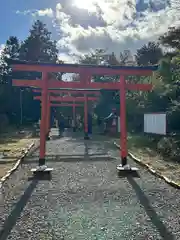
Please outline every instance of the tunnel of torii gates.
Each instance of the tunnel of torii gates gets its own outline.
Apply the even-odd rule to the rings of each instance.
[[[88,97],[86,92],[84,97],[62,96],[48,96],[47,110],[46,119],[46,130],[47,136],[46,134],[46,139],[48,139],[48,137],[50,129],[50,107],[53,106],[72,106],[73,108],[73,118],[75,122],[75,107],[80,105],[76,105],[77,102],[84,102],[84,130],[85,134],[84,139],[89,139],[88,134],[88,102],[91,101],[96,101],[100,98],[96,97]],[[40,96],[34,96],[34,100],[40,100],[42,103],[42,97]],[[56,104],[52,102],[60,102]],[[70,104],[66,102],[68,102],[73,102]],[[83,93],[84,91],[80,92]],[[53,91],[52,91],[53,93],[55,92]],[[91,94],[93,93],[92,91]],[[65,103],[63,104],[60,103]],[[36,90],[35,92],[37,92]],[[80,106],[82,106],[81,104]]]
[[[152,76],[153,72],[157,70],[159,66],[149,66],[145,67],[135,66],[110,66],[112,65],[104,66],[90,65],[68,64],[53,64],[34,62],[30,62],[11,60],[11,66],[13,71],[18,71],[39,72],[43,73],[41,79],[33,80],[25,80],[13,79],[13,85],[21,87],[31,87],[40,88],[42,92],[41,96],[42,96],[41,120],[40,129],[40,148],[39,165],[35,171],[41,171],[43,165],[46,169],[45,163],[46,143],[46,119],[48,99],[48,89],[65,89],[70,90],[74,89],[95,90],[105,89],[118,90],[120,91],[120,127],[121,131],[120,133],[121,159],[121,163],[116,169],[123,170],[127,170],[127,157],[128,153],[127,148],[127,140],[126,117],[126,90],[145,91],[149,91],[153,89],[153,85],[148,83],[144,84],[128,83],[125,79],[126,76],[131,76],[135,75],[142,76]],[[80,82],[71,81],[73,82],[67,82],[49,79],[49,73],[53,73],[59,72],[64,73],[78,73],[80,77]],[[120,82],[106,82],[102,83],[98,82],[92,82],[91,79],[93,75],[120,76]]]

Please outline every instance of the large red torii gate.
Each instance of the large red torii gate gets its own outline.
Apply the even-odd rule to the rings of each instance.
[[[127,164],[127,141],[126,118],[126,108],[125,104],[126,96],[126,90],[136,90],[145,91],[152,90],[152,84],[141,84],[127,83],[125,80],[125,76],[133,75],[146,76],[151,76],[153,72],[157,70],[158,66],[141,67],[129,66],[101,66],[89,65],[67,64],[54,64],[27,62],[23,62],[11,61],[13,71],[19,71],[42,72],[42,78],[39,80],[13,80],[13,85],[17,86],[26,87],[34,87],[42,89],[42,104],[41,115],[40,138],[40,149],[39,166],[45,166],[46,135],[45,131],[46,123],[46,115],[48,99],[48,89],[82,89],[86,90],[91,89],[110,89],[115,90],[115,89],[120,91],[120,115],[121,137],[121,157],[122,165],[118,169],[123,170],[127,169],[130,170],[130,168],[125,168]],[[51,72],[80,73],[80,82],[66,82],[55,80],[50,80],[49,82],[48,75]],[[94,75],[120,75],[120,82],[107,83],[91,82],[91,77]]]

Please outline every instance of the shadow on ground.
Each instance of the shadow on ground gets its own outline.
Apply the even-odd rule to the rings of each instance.
[[[84,144],[84,154],[75,154],[71,155],[65,154],[50,154],[46,155],[46,158],[47,162],[81,162],[81,161],[85,162],[92,161],[90,162],[97,161],[112,161],[116,160],[116,159],[110,156],[105,152],[101,153],[97,153],[89,154],[89,145],[88,143],[83,141],[82,143]],[[25,158],[25,161],[22,162],[22,164],[26,164],[35,163],[38,161],[38,157],[40,156],[36,155],[34,156],[30,155]]]
[[[163,240],[175,240],[175,238],[173,234],[169,231],[161,220],[160,218],[154,209],[151,205],[148,198],[140,187],[137,183],[132,177],[133,176],[127,176],[127,179],[129,183],[132,187],[132,188],[135,192],[138,199],[140,203],[143,207],[146,212],[146,213],[150,219],[152,223],[156,228],[160,235]]]
[[[2,240],[6,240],[8,237],[11,231],[16,224],[17,221],[30,198],[38,183],[38,179],[33,179],[29,185],[28,187],[20,198],[7,218],[8,219],[6,219],[1,231],[0,232],[0,239]]]

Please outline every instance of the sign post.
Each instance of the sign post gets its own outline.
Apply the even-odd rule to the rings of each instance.
[[[147,113],[145,114],[144,115],[144,131],[145,133],[161,135],[166,135],[167,131],[167,119],[166,113]]]

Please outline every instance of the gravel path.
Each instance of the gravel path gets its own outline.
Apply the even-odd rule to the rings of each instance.
[[[0,240],[8,239],[37,240],[68,240],[72,239],[81,240],[127,240],[139,240],[180,239],[180,222],[179,213],[180,191],[176,190],[169,186],[161,180],[154,177],[144,169],[140,168],[140,178],[128,177],[117,177],[116,166],[119,162],[118,158],[119,154],[118,150],[114,147],[111,141],[102,137],[98,137],[94,140],[84,142],[81,137],[77,137],[65,136],[64,138],[58,139],[48,142],[47,146],[48,160],[48,165],[54,168],[51,181],[37,180],[31,178],[30,169],[37,164],[38,156],[38,152],[35,152],[32,156],[25,159],[24,164],[12,176],[5,184],[0,197]]]

